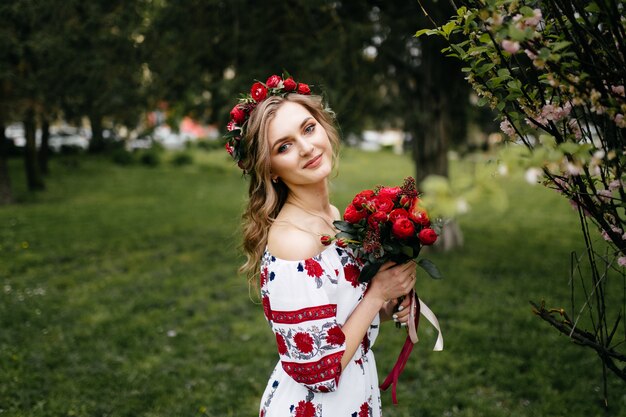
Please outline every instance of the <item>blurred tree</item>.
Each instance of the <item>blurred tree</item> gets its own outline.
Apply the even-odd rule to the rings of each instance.
[[[56,82],[63,87],[61,106],[67,118],[77,120],[84,115],[90,119],[92,134],[90,145],[90,151],[99,151],[103,149],[103,122],[106,116],[130,126],[136,125],[140,112],[145,108],[143,98],[143,79],[141,47],[144,38],[143,31],[149,1],[138,0],[132,1],[118,1],[101,0],[85,2],[73,0],[65,3],[63,15],[63,36],[64,40],[57,59],[59,69],[63,68]]]

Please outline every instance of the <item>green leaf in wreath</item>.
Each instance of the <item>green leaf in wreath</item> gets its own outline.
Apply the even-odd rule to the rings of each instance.
[[[433,279],[442,279],[443,277],[441,273],[438,269],[434,263],[427,259],[421,258],[417,263],[420,267],[426,271]]]

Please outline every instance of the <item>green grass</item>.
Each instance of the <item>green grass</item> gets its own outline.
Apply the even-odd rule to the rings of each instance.
[[[220,151],[194,154],[194,164],[178,167],[167,164],[154,168],[136,165],[122,168],[98,157],[66,157],[53,160],[47,191],[33,195],[25,191],[20,160],[11,161],[12,177],[19,204],[0,208],[0,416],[252,416],[257,414],[258,402],[277,357],[274,341],[259,304],[250,299],[246,281],[235,273],[242,258],[237,249],[240,214],[245,203],[246,182]],[[569,251],[583,249],[576,213],[555,193],[512,177],[493,179],[507,191],[508,206],[500,212],[483,203],[459,219],[465,235],[465,246],[452,252],[429,254],[447,277],[435,282],[422,275],[418,283],[420,295],[439,316],[446,343],[444,352],[431,352],[434,333],[426,325],[400,382],[397,407],[392,407],[389,393],[383,393],[384,416],[626,416],[625,385],[609,374],[609,411],[602,410],[601,368],[594,352],[576,346],[532,314],[528,300],[545,300],[549,306],[569,306]],[[397,184],[413,170],[407,157],[346,150],[332,187],[333,200],[341,209],[357,191],[378,184]],[[375,347],[380,378],[391,368],[403,341],[403,333],[385,325]],[[451,167],[454,179],[469,175],[468,163],[457,162]],[[487,173],[496,169],[482,163],[477,169]]]

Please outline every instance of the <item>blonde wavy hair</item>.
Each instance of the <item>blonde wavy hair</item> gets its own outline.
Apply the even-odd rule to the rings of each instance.
[[[338,130],[335,124],[335,116],[331,109],[324,106],[322,98],[316,95],[289,94],[284,97],[276,96],[271,96],[259,103],[250,116],[242,146],[245,146],[245,159],[241,160],[242,166],[249,176],[248,204],[242,216],[243,240],[241,246],[247,258],[246,262],[239,268],[239,272],[246,275],[251,288],[258,288],[257,278],[259,271],[261,258],[265,250],[270,226],[273,222],[285,203],[289,190],[281,180],[275,183],[271,181],[270,151],[267,138],[269,125],[277,111],[284,102],[298,103],[307,109],[326,131],[333,150],[333,165],[336,165],[340,140]]]

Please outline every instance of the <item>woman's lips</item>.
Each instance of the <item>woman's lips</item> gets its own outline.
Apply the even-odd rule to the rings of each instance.
[[[321,154],[317,156],[308,161],[304,166],[304,168],[313,168],[318,166],[321,162],[322,158],[322,154]]]

